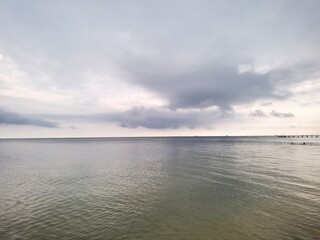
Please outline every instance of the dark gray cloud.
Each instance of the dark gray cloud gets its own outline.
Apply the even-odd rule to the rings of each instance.
[[[61,121],[73,121],[73,120],[89,122],[110,122],[115,123],[119,126],[125,128],[137,128],[141,127],[149,129],[177,129],[185,127],[191,129],[201,127],[209,127],[218,122],[225,121],[228,119],[234,119],[238,115],[232,112],[218,110],[209,110],[205,109],[197,110],[193,109],[175,110],[168,108],[149,108],[142,106],[135,106],[129,110],[122,112],[110,112],[94,114],[34,114],[35,119],[55,119]],[[286,113],[273,111],[267,114],[262,110],[258,109],[250,112],[250,116],[254,117],[263,118],[271,116],[271,117],[286,118],[294,117],[294,113]]]
[[[281,118],[289,118],[294,117],[294,114],[289,112],[288,113],[278,112],[277,112],[273,110],[270,114],[272,115],[270,116]]]
[[[96,120],[114,122],[120,126],[126,128],[135,128],[142,127],[150,129],[178,129],[184,127],[190,128],[203,127],[207,127],[211,124],[215,122],[221,115],[218,111],[177,111],[164,108],[148,108],[141,106],[137,106],[125,112],[121,113],[105,113],[89,116],[89,118]],[[84,117],[88,119],[88,116]]]
[[[259,117],[260,118],[267,117],[267,116],[263,111],[258,109],[259,110],[257,110],[250,112],[250,115],[254,117]]]
[[[135,107],[121,115],[118,120],[121,127],[126,127],[131,128],[142,127],[152,129],[177,129],[183,127],[194,128],[200,126],[208,126],[208,125],[212,119],[212,114],[207,114],[196,112],[180,112],[163,109],[158,109],[148,108],[142,107]]]
[[[259,74],[248,72],[239,74],[236,65],[230,66],[212,65],[212,66],[186,73],[177,74],[163,73],[153,69],[152,73],[144,71],[142,66],[134,66],[137,68],[132,70],[134,74],[132,77],[133,81],[168,99],[170,109],[201,108],[199,109],[216,106],[225,111],[232,109],[232,106],[255,101],[261,99],[282,99],[289,96],[289,92],[275,93],[274,86],[269,74]],[[147,64],[141,64],[145,66]]]
[[[34,116],[50,119],[57,119],[61,121],[66,120],[77,120],[91,122],[101,121],[106,122],[112,122],[123,128],[137,128],[142,127],[150,129],[178,129],[184,127],[192,129],[199,127],[208,127],[219,119],[227,117],[219,111],[207,111],[203,110],[189,111],[178,111],[165,108],[148,108],[141,106],[137,106],[125,112],[111,112],[88,115],[82,115],[74,114],[63,115],[39,114]]]
[[[30,117],[16,113],[8,111],[5,110],[0,108],[0,126],[1,124],[18,125],[30,125],[37,126],[41,127],[54,128],[58,127],[57,123],[52,122],[44,120],[43,119]]]

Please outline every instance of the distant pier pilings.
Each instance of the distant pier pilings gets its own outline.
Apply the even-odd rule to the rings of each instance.
[[[320,138],[320,135],[275,135],[279,138]]]

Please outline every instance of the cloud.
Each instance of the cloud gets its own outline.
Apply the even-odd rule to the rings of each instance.
[[[201,109],[209,107],[216,106],[223,110],[230,110],[233,106],[251,102],[262,99],[282,99],[288,96],[290,92],[275,93],[274,85],[271,81],[270,75],[266,74],[259,74],[246,72],[241,74],[237,73],[237,66],[221,66],[214,65],[192,72],[177,74],[164,74],[159,72],[155,72],[151,74],[143,74],[135,76],[135,81],[139,84],[168,99],[169,101],[169,108],[174,109],[179,109],[196,108]]]
[[[88,73],[93,72],[108,76],[116,68],[119,75],[128,70],[126,66],[120,65],[124,60],[130,65],[142,59],[140,69],[148,68],[158,70],[153,74],[146,77],[149,79],[166,77],[163,73],[172,75],[172,68],[182,68],[186,71],[175,74],[174,79],[184,79],[194,65],[200,65],[199,75],[210,75],[203,77],[228,78],[237,79],[233,74],[221,73],[208,73],[208,68],[218,72],[216,64],[236,69],[239,65],[257,63],[258,67],[272,64],[271,69],[277,66],[278,62],[295,64],[316,56],[318,46],[319,32],[315,26],[319,26],[320,20],[317,10],[320,4],[315,1],[306,3],[295,1],[267,1],[258,3],[252,0],[224,2],[220,1],[164,1],[138,2],[125,0],[126,4],[116,2],[86,1],[79,2],[71,0],[45,3],[34,1],[3,1],[0,11],[4,24],[0,24],[0,50],[13,57],[25,72],[32,76],[34,85],[49,89],[53,85],[61,90],[69,88],[86,88],[86,83],[92,81]],[[221,94],[218,88],[210,88],[212,97],[206,96],[196,101],[197,96],[193,97],[194,102],[184,104],[194,106],[205,106],[209,104],[226,105],[245,101],[243,99],[226,97],[220,101],[219,94],[225,97],[227,88],[223,88]],[[172,102],[172,108],[183,106],[182,97],[165,94]],[[291,79],[290,72],[284,71],[284,79]],[[155,86],[141,84],[153,90]],[[269,80],[266,84],[274,90]],[[186,92],[181,94],[187,97],[191,94]],[[160,88],[156,93],[164,95]],[[204,80],[199,80],[199,85],[204,84]],[[300,71],[305,71],[307,67],[303,66]],[[217,84],[218,79],[211,84]],[[40,78],[46,76],[45,80]]]
[[[135,128],[142,127],[150,129],[178,129],[184,127],[190,128],[192,129],[198,127],[207,127],[215,121],[218,117],[219,113],[215,111],[174,111],[169,109],[161,108],[148,108],[141,106],[137,106],[125,112],[121,113],[111,113],[99,114],[94,116],[92,118],[107,121],[116,122],[120,126],[126,128]]]
[[[274,103],[270,102],[265,102],[260,105],[262,106],[270,106]]]
[[[4,124],[15,125],[30,125],[42,127],[51,128],[56,128],[58,127],[57,123],[52,122],[44,120],[39,118],[35,118],[29,117],[16,113],[4,110],[0,108],[0,125]]]
[[[289,112],[287,113],[277,112],[273,110],[270,114],[271,114],[271,116],[279,118],[290,118],[295,116],[294,114]]]
[[[260,118],[267,117],[267,116],[263,111],[258,109],[259,110],[257,110],[250,112],[250,115],[254,117],[259,117]]]
[[[198,111],[200,110],[190,110],[178,111],[165,108],[147,108],[143,106],[136,106],[127,111],[121,112],[111,112],[95,114],[86,114],[82,115],[76,114],[63,114],[59,115],[55,114],[38,114],[34,116],[51,119],[57,119],[61,121],[67,120],[70,121],[74,120],[90,122],[112,122],[123,128],[137,128],[141,127],[151,129],[177,129],[185,127],[191,129],[199,127],[208,127],[220,119],[225,117],[220,111],[206,110]]]
[[[308,81],[319,82],[320,56],[319,1],[259,1],[251,0],[237,1],[195,0],[157,1],[75,1],[30,1],[5,0],[0,2],[0,55],[0,98],[3,106],[21,112],[28,108],[28,113],[46,112],[49,116],[23,115],[15,113],[15,122],[52,126],[57,126],[49,120],[65,121],[72,126],[78,121],[87,121],[93,124],[97,121],[106,121],[115,123],[122,127],[133,128],[168,129],[203,127],[213,124],[222,116],[233,115],[239,120],[236,110],[250,112],[249,104],[263,109],[280,101],[285,110],[289,99],[294,113],[306,101],[320,105],[316,87],[304,88]],[[254,117],[292,117],[291,113],[265,112],[259,109],[249,114]],[[297,89],[298,84],[309,98],[299,97]],[[310,119],[319,119],[314,112]],[[56,113],[68,115],[52,116]]]
[[[196,112],[180,112],[163,109],[158,109],[139,107],[135,107],[125,113],[119,120],[120,126],[125,127],[133,128],[138,127],[142,127],[154,129],[177,129],[181,127],[195,128],[195,127],[208,125],[210,122],[210,115],[204,116],[207,114]]]
[[[270,116],[280,118],[290,118],[295,116],[294,114],[289,112],[287,113],[280,112],[276,112],[274,109],[271,113],[270,111]],[[268,115],[263,111],[259,109],[258,109],[254,111],[249,112],[251,113],[249,114],[254,117],[263,118],[268,117]]]

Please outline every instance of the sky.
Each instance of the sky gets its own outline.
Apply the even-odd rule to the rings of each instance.
[[[320,134],[320,0],[245,0],[241,1],[233,0],[123,0],[119,1],[81,0],[42,0],[0,0],[0,138],[33,137],[110,137],[133,136],[208,136],[302,134]]]

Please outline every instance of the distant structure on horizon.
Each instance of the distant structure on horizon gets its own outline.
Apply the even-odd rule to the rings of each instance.
[[[313,137],[318,138],[320,135],[276,135],[276,137],[281,138],[315,138]]]

